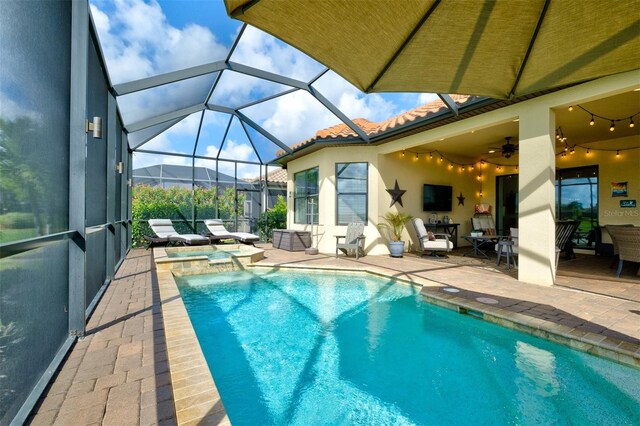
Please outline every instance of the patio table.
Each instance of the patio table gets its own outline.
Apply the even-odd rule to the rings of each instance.
[[[483,257],[489,259],[489,255],[486,253],[490,250],[493,250],[493,248],[500,240],[504,236],[496,235],[492,235],[474,236],[469,235],[461,237],[468,241],[472,244],[472,249],[464,253],[463,256],[468,256],[480,258]]]

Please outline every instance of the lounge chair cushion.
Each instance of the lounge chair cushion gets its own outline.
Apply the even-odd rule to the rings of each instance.
[[[174,229],[171,219],[149,219],[148,222],[157,237],[164,238],[175,236],[180,234]]]
[[[195,245],[208,244],[209,242],[208,238],[201,235],[193,234],[181,234],[179,235],[170,237],[171,240],[185,243],[189,245]]]
[[[242,232],[229,232],[225,227],[221,219],[209,219],[204,221],[206,227],[211,235],[212,239],[218,240],[223,239],[234,239],[241,242],[246,243],[251,243],[256,242],[260,240],[259,236],[250,233]]]
[[[158,238],[163,239],[167,239],[170,241],[175,241],[190,245],[195,245],[208,244],[210,239],[201,235],[193,234],[179,234],[174,228],[171,219],[150,219],[148,222],[151,228]]]

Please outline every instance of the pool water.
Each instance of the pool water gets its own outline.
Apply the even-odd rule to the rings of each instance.
[[[184,251],[177,251],[167,252],[167,258],[181,258],[199,256],[207,256],[209,260],[224,259],[230,258],[233,255],[238,255],[242,252],[239,250],[210,250]]]
[[[415,288],[368,276],[287,272],[263,273],[241,271],[208,275],[176,277],[181,294],[231,422],[235,425],[336,425],[340,424],[373,425],[434,424],[443,425],[521,424],[525,425],[558,424],[630,425],[640,423],[640,371],[426,303]]]

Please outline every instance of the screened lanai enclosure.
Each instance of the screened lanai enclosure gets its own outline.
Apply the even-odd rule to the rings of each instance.
[[[227,35],[215,40],[199,35],[200,27],[187,25],[184,32],[195,31],[202,45],[192,45],[181,39],[143,40],[123,23],[131,14],[118,15],[109,2],[28,2],[7,0],[0,2],[0,156],[1,178],[0,205],[0,424],[23,423],[76,338],[85,334],[86,321],[132,245],[146,232],[145,219],[159,217],[172,219],[179,231],[201,232],[203,219],[223,218],[229,230],[256,232],[265,240],[269,235],[259,227],[259,218],[278,201],[278,195],[287,197],[286,179],[270,180],[281,168],[276,159],[292,151],[291,145],[315,136],[315,130],[343,122],[357,134],[360,142],[369,142],[368,136],[335,105],[340,102],[344,87],[335,88],[336,75],[308,57],[272,37],[227,18],[222,2],[189,2],[193,8],[207,6]],[[251,55],[257,34],[269,55]],[[144,197],[153,191],[162,191],[160,207]],[[138,25],[153,19],[152,9]],[[133,50],[141,52],[137,58],[124,54]],[[312,126],[304,121],[309,115],[315,118]],[[425,101],[416,94],[415,105]],[[285,58],[293,67],[278,63]],[[114,42],[115,31],[122,37]]]
[[[179,232],[202,233],[204,219],[222,218],[228,230],[256,233],[266,242],[269,236],[268,214],[278,203],[292,205],[318,196],[286,185],[292,178],[281,168],[301,150],[326,146],[375,144],[408,132],[413,133],[484,112],[482,107],[501,107],[519,99],[501,101],[480,97],[466,97],[463,103],[446,94],[418,93],[362,93],[338,74],[265,32],[227,17],[223,1],[108,0],[48,1],[0,0],[0,292],[0,424],[23,423],[76,339],[86,334],[86,322],[130,249],[143,243],[143,236],[151,232],[145,221],[154,218],[171,219]],[[439,98],[441,103],[424,113],[401,115]],[[338,135],[318,130],[340,125]],[[301,208],[308,223],[315,220]]]

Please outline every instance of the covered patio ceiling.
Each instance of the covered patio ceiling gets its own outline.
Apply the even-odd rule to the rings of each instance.
[[[640,116],[635,114],[640,113],[640,86],[639,89],[605,98],[572,106],[571,112],[568,107],[556,110],[556,127],[560,127],[569,147],[577,144],[602,149],[625,149],[640,146]],[[410,151],[422,154],[437,151],[472,160],[491,159],[514,165],[518,163],[517,153],[508,160],[498,151],[490,154],[490,147],[499,147],[505,143],[505,137],[510,136],[512,143],[518,144],[519,125],[516,119],[488,127],[476,129],[471,132],[415,147]],[[615,122],[615,131],[610,131],[611,121],[597,116],[620,120]],[[565,143],[557,139],[556,143],[557,153],[564,148]],[[610,140],[615,140],[635,136],[634,138],[612,144]],[[590,125],[591,116],[590,112],[595,113],[594,126]],[[635,126],[629,127],[632,119]]]

